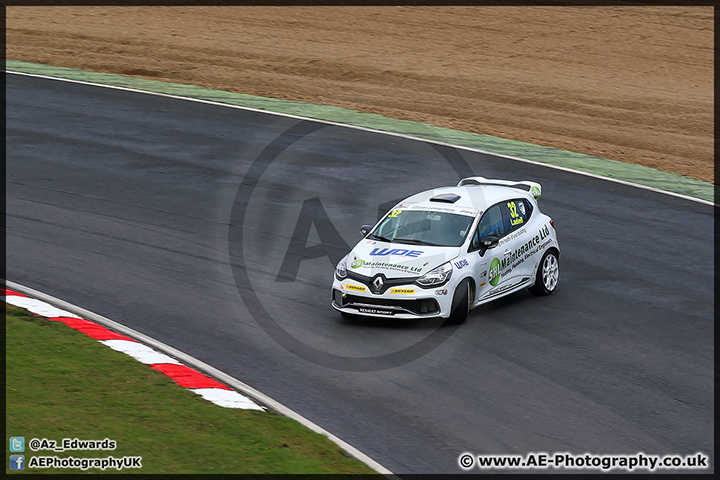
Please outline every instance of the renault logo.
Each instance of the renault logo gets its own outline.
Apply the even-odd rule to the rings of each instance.
[[[378,292],[380,291],[384,283],[382,277],[380,277],[378,276],[373,282],[373,286],[375,287],[375,291]]]

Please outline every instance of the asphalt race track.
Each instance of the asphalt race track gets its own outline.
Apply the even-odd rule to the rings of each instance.
[[[200,359],[265,393],[350,443],[395,473],[460,473],[459,454],[514,454],[568,452],[575,454],[709,454],[714,452],[713,210],[710,206],[603,180],[420,141],[288,117],[74,83],[6,74],[7,278],[106,316]],[[465,326],[447,327],[437,321],[343,320],[329,305],[333,265],[360,236],[359,225],[374,222],[394,201],[430,187],[455,184],[461,176],[474,174],[494,178],[537,181],[543,185],[542,210],[554,219],[561,247],[560,284],[555,295],[541,299],[522,292],[474,310]]]

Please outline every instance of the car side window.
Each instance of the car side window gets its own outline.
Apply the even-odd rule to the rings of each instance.
[[[479,240],[487,236],[495,236],[500,238],[507,233],[505,227],[501,210],[501,204],[496,204],[489,208],[483,215],[479,223],[473,239],[473,248],[477,238],[478,249],[479,247]]]
[[[532,206],[525,199],[512,199],[500,203],[499,205],[501,209],[504,221],[505,233],[509,233],[525,225],[532,211]]]

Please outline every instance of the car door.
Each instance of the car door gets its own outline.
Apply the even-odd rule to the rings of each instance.
[[[498,284],[491,284],[490,277],[491,273],[490,266],[499,263],[495,261],[499,252],[498,246],[485,250],[483,249],[480,240],[485,237],[490,236],[501,238],[505,236],[505,221],[502,215],[500,204],[496,204],[488,208],[483,214],[473,234],[469,249],[470,255],[475,255],[473,265],[473,275],[477,289],[476,300],[480,300],[487,296],[488,292]],[[483,252],[482,256],[479,254]]]
[[[534,246],[534,232],[530,231],[528,224],[532,210],[530,203],[521,198],[505,200],[499,204],[503,219],[505,235],[499,243],[496,256],[499,260],[499,272],[500,278],[496,282],[501,291],[506,290],[531,277],[529,271],[532,267],[532,262],[528,260]]]
[[[530,278],[535,275],[535,263],[540,259],[537,259],[541,237],[538,233],[537,220],[537,216],[533,216],[533,205],[529,200],[520,198],[505,203],[512,203],[516,206],[508,205],[508,211],[506,212],[509,216],[511,231],[510,236],[516,235],[517,241],[515,247],[521,250],[522,254],[521,258],[515,261],[514,276],[521,277],[521,279]]]
[[[496,247],[488,249],[477,262],[474,273],[478,287],[478,300],[493,297],[513,288],[524,279],[529,277],[528,267],[532,267],[531,262],[527,262],[525,257],[529,247],[528,243],[530,236],[527,225],[532,211],[530,203],[521,198],[509,199],[494,205],[486,211],[480,221],[471,243],[471,249],[475,246],[481,251],[479,240],[486,236],[495,236],[501,239]]]

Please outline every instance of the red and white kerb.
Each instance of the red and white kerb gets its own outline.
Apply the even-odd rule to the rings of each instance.
[[[53,321],[58,321],[93,338],[115,350],[126,354],[168,376],[181,386],[186,388],[198,394],[207,400],[222,407],[229,408],[261,410],[265,409],[229,387],[187,366],[168,356],[117,332],[112,331],[101,325],[82,318],[72,313],[55,307],[45,302],[24,295],[6,288],[5,298],[6,303],[22,308]]]

